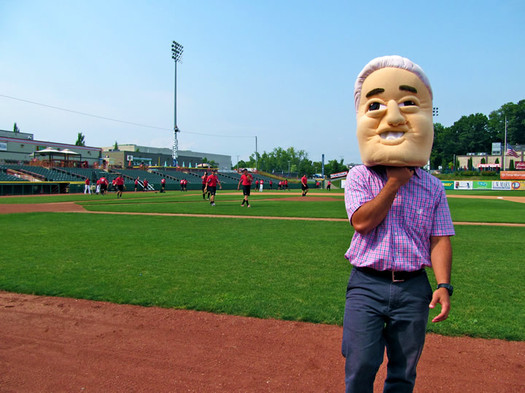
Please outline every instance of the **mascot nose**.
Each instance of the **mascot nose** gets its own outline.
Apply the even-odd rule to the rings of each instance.
[[[406,120],[402,113],[401,112],[398,105],[394,100],[390,100],[387,104],[387,112],[385,118],[389,125],[394,126],[399,126],[397,125],[405,124]]]

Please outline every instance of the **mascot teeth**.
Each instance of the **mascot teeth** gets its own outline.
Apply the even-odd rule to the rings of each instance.
[[[402,132],[397,132],[389,131],[380,135],[381,138],[383,139],[390,140],[394,140],[402,137],[405,134]]]

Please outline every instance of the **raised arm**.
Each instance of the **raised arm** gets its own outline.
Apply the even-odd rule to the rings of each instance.
[[[388,179],[385,185],[375,198],[365,203],[355,211],[351,218],[351,223],[355,230],[362,234],[366,234],[378,226],[384,220],[390,209],[400,187],[408,182],[414,173],[414,170],[407,167],[387,167],[387,175]]]

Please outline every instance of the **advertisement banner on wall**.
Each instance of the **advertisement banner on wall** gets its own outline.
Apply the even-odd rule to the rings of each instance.
[[[525,190],[525,181],[513,181],[512,183],[511,181],[511,186],[512,190]]]
[[[448,180],[447,181],[443,180],[441,181],[445,190],[453,190],[454,188],[454,181]]]
[[[336,179],[339,178],[346,177],[348,173],[348,171],[344,171],[342,172],[334,173],[330,175],[331,180],[332,179]]]
[[[500,173],[500,178],[502,179],[515,180],[525,180],[525,171],[503,171],[501,172]]]
[[[525,181],[518,180],[512,181],[464,181],[446,180],[442,180],[441,182],[445,190],[525,190]]]
[[[492,190],[511,190],[511,182],[509,181],[493,181],[492,184]]]
[[[491,185],[489,181],[473,181],[473,189],[485,189],[490,190],[492,189]]]
[[[7,143],[1,142],[0,143],[0,151],[7,151]]]
[[[473,189],[473,182],[471,181],[454,181],[454,189],[459,190],[469,190]]]

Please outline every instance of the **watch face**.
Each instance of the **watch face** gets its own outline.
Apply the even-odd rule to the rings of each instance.
[[[438,285],[438,289],[441,288],[446,288],[448,290],[449,296],[452,296],[453,292],[453,286],[449,284],[440,284]]]

